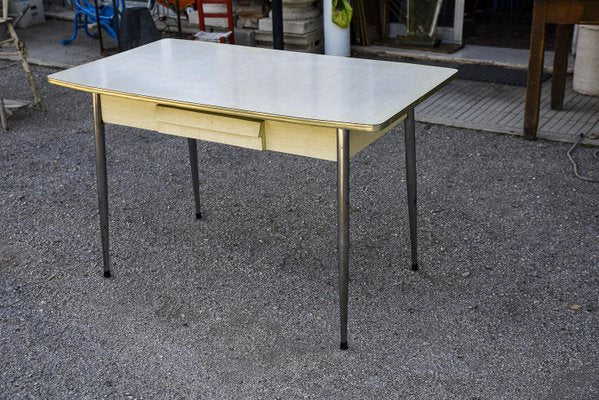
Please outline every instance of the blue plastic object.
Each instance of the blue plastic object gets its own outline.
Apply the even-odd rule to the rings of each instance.
[[[77,37],[79,29],[83,28],[86,35],[93,38],[97,38],[99,34],[93,34],[89,32],[88,25],[97,23],[96,13],[94,5],[86,0],[74,0],[76,12],[73,24],[73,33],[70,38],[61,40],[61,45],[68,45],[74,41]],[[99,5],[98,9],[100,22],[97,29],[102,29],[111,37],[116,41],[117,37],[114,20],[115,14],[113,7],[108,5]],[[125,7],[125,0],[116,0],[117,8],[117,26],[120,26],[120,16]]]

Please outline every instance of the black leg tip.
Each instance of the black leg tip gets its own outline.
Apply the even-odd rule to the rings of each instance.
[[[341,342],[340,345],[340,349],[343,350],[347,350],[348,348],[348,343],[346,342]]]
[[[202,219],[202,214],[200,213],[196,213],[196,219]]]
[[[419,268],[417,262],[416,264],[412,264],[411,269],[413,271],[418,271]]]
[[[104,271],[103,277],[104,276],[106,278],[110,278],[111,276],[111,272],[109,271]]]

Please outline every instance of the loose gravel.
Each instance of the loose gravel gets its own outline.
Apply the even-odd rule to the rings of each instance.
[[[338,350],[336,231],[336,163],[270,152],[260,152],[209,143],[199,144],[203,220],[195,221],[186,140],[118,126],[106,126],[113,279],[102,278],[90,96],[41,83],[48,111],[22,110],[9,119],[10,131],[0,131],[0,399],[298,399],[599,399],[599,186],[573,178],[565,153],[569,145],[424,124],[417,124],[420,272],[410,272],[402,127],[393,130],[351,161],[351,231],[349,351]],[[9,98],[29,96],[19,69],[0,61],[0,89]],[[576,153],[589,175],[594,172],[589,148]],[[33,68],[40,83],[51,69]]]

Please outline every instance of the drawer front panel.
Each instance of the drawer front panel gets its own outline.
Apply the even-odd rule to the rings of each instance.
[[[159,123],[171,125],[177,125],[191,127],[202,127],[203,130],[228,133],[256,138],[260,136],[262,126],[262,122],[258,121],[231,117],[178,108],[160,105],[156,105],[155,110],[155,118]]]
[[[154,119],[156,123],[156,130],[162,133],[232,145],[259,150],[264,150],[263,122],[245,119],[235,118],[166,106],[156,105],[154,112]]]
[[[232,145],[259,150],[264,150],[264,123],[259,121],[236,118],[161,105],[153,102],[108,95],[101,95],[102,118],[105,123],[134,127],[179,136]]]

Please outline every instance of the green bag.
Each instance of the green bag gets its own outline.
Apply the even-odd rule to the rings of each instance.
[[[342,4],[341,8],[338,8],[338,0],[332,0],[332,22],[342,28],[348,28],[350,24],[353,12],[353,10],[348,0],[341,0]]]

